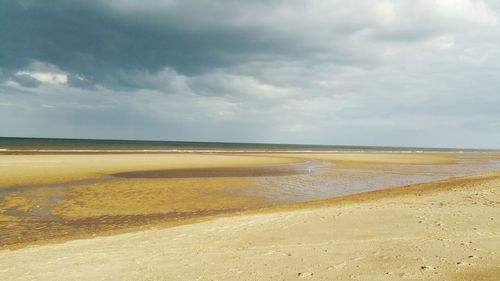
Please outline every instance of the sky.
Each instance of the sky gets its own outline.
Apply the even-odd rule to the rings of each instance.
[[[0,0],[0,136],[53,137],[196,141],[250,142],[469,148],[500,148],[500,2],[492,0],[436,0],[276,1],[78,0]]]

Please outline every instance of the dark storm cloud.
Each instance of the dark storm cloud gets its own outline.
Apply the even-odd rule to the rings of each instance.
[[[312,6],[291,1],[254,1],[247,3],[239,1],[139,1],[56,0],[52,1],[21,0],[2,2],[0,12],[0,64],[4,71],[4,78],[12,77],[13,73],[28,67],[35,61],[54,65],[76,77],[85,78],[78,81],[72,79],[70,84],[74,86],[86,85],[95,83],[120,89],[149,87],[145,82],[129,79],[131,70],[154,74],[165,68],[170,68],[181,74],[194,75],[210,71],[215,68],[223,68],[254,61],[326,61],[341,64],[372,64],[371,50],[360,50],[358,45],[349,45],[350,38],[366,33],[385,40],[422,40],[438,32],[441,27],[430,24],[415,25],[412,21],[385,26],[387,20],[391,20],[391,10],[385,12],[384,5],[364,1],[352,4],[338,1]]]
[[[377,11],[377,3],[350,4],[340,1],[312,5],[291,1],[220,1],[140,1],[56,0],[52,1],[20,0],[2,2],[0,12],[0,64],[4,71],[4,78],[12,77],[15,72],[29,67],[34,61],[51,64],[72,75],[83,77],[85,81],[123,89],[130,88],[148,88],[140,81],[130,81],[128,71],[141,71],[153,75],[165,68],[170,68],[181,74],[190,76],[208,72],[216,68],[225,68],[250,62],[309,61],[315,63],[328,61],[340,64],[370,64],[374,62],[369,50],[362,51],[356,46],[349,45],[350,37],[372,32],[373,26],[382,29],[372,33],[382,38],[405,36],[402,40],[412,37],[425,38],[436,31],[416,28],[384,31],[384,14]],[[75,87],[82,81],[72,81]]]
[[[49,63],[75,75],[83,77],[88,81],[119,87],[143,87],[143,85],[131,83],[123,72],[130,70],[138,70],[154,73],[166,67],[172,68],[180,73],[193,75],[217,67],[223,67],[254,59],[269,59],[278,54],[297,54],[299,47],[288,42],[278,34],[268,35],[255,28],[226,25],[219,27],[185,26],[186,18],[197,18],[191,12],[182,7],[165,8],[154,14],[139,11],[122,14],[107,6],[105,1],[47,1],[26,0],[24,1],[2,1],[0,12],[0,65],[11,73],[27,67],[34,61]],[[220,10],[210,16],[216,23],[219,16],[224,17],[224,13]]]

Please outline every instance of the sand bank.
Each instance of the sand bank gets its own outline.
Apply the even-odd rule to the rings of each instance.
[[[294,163],[300,162],[300,160],[281,156],[261,155],[236,155],[214,154],[201,154],[187,153],[185,154],[84,154],[52,154],[10,155],[0,155],[0,188],[21,185],[47,184],[89,179],[96,179],[110,174],[135,171],[174,169],[213,168],[263,166]]]
[[[308,159],[326,160],[339,164],[349,164],[353,165],[372,164],[446,164],[458,162],[455,154],[397,153],[273,153],[250,153],[244,154],[210,153],[199,154],[195,153],[171,153],[115,154],[109,153],[107,154],[38,154],[0,155],[0,188],[24,185],[50,184],[89,179],[101,178],[110,174],[158,170],[213,168],[226,168],[257,167],[282,164],[300,163]]]
[[[272,209],[259,213],[224,218],[166,229],[154,229],[112,236],[25,248],[13,251],[7,250],[0,251],[0,280],[7,280],[386,280],[499,280],[500,272],[500,173],[482,176],[476,176],[371,193],[281,209]]]

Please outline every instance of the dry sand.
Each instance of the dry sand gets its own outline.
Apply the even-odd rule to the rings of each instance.
[[[124,234],[38,246],[33,246],[13,251],[7,250],[0,251],[0,280],[451,280],[500,280],[500,173],[496,173],[390,190],[374,192],[316,203],[312,203],[232,217],[227,217],[199,223],[164,229],[153,229]]]

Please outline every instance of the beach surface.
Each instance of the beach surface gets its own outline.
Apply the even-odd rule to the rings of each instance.
[[[5,250],[0,252],[0,279],[5,280],[492,280],[496,280],[500,274],[500,173],[495,173],[368,193],[319,202],[267,210],[166,229],[152,229],[124,234],[38,246],[33,246],[13,251]]]
[[[0,155],[0,234],[0,280],[361,280],[496,280],[500,273],[500,172],[486,172],[497,168],[498,154],[457,154],[319,153],[238,154],[215,154]],[[457,178],[464,170],[476,175]]]

